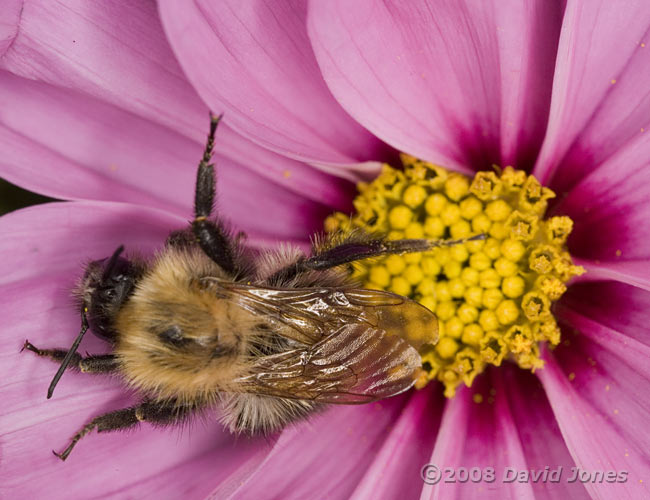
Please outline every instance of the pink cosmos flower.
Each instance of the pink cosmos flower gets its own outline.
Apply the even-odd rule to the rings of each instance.
[[[0,220],[0,316],[3,320],[0,431],[0,495],[4,498],[50,497],[263,498],[411,498],[647,498],[650,479],[649,389],[650,233],[648,204],[650,100],[650,10],[645,1],[555,1],[271,2],[109,2],[10,0],[0,9],[0,175],[28,189],[69,201],[28,208]],[[396,149],[467,174],[495,163],[525,169],[560,194],[553,213],[569,215],[576,224],[568,246],[575,260],[589,271],[567,291],[555,310],[567,340],[553,352],[543,351],[546,366],[534,375],[509,365],[489,371],[448,401],[436,385],[368,406],[334,408],[269,440],[234,438],[213,422],[182,433],[143,426],[138,432],[88,436],[64,465],[50,454],[92,416],[127,404],[120,382],[103,377],[66,374],[52,401],[43,397],[55,367],[39,358],[17,355],[25,337],[42,346],[68,346],[80,323],[68,295],[84,261],[108,256],[120,243],[149,254],[190,217],[194,169],[204,140],[208,108],[227,115],[218,137],[219,209],[258,246],[284,240],[303,245],[332,210],[350,211],[351,181],[377,172],[378,161],[394,161]],[[495,467],[496,482],[423,485],[419,471],[426,462],[443,467]],[[501,482],[503,468],[538,469],[565,467],[561,482]],[[627,471],[627,482],[567,482],[572,466],[589,471]],[[493,403],[475,404],[472,395],[496,390]],[[87,336],[82,350],[100,353],[103,343]]]

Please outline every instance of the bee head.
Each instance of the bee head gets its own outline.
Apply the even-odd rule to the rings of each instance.
[[[87,265],[81,287],[81,292],[83,303],[87,311],[88,322],[93,332],[103,339],[114,342],[116,335],[114,324],[115,317],[133,291],[136,283],[143,274],[143,266],[120,256],[125,247],[121,246],[110,256],[104,259],[93,261]]]

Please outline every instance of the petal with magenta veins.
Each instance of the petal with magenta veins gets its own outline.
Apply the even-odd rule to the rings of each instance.
[[[634,147],[625,149],[605,162],[602,166],[579,181],[554,209],[555,213],[568,215],[574,221],[573,230],[568,241],[569,248],[577,263],[584,265],[588,272],[584,276],[584,280],[601,279],[617,279],[646,288],[650,287],[650,230],[647,222],[650,212],[647,201],[650,191],[647,181],[649,142],[645,137],[643,142],[637,141]]]
[[[422,489],[422,484],[416,480],[422,467],[430,457],[438,430],[444,402],[441,386],[418,391],[411,395],[405,407],[389,431],[384,442],[360,481],[350,498],[359,499],[374,498],[372,499],[416,498]]]
[[[180,63],[202,98],[214,109],[224,110],[235,130],[257,143],[282,155],[314,163],[334,164],[344,168],[350,163],[384,158],[389,149],[348,115],[334,99],[323,80],[307,35],[305,22],[307,6],[305,2],[279,1],[270,4],[257,0],[243,4],[236,1],[216,4],[204,1],[181,4],[171,1],[159,2],[159,8],[163,24]]]
[[[164,209],[186,216],[191,215],[196,167],[203,151],[208,127],[208,112],[201,116],[204,132],[192,140],[168,128],[142,118],[111,104],[78,92],[18,77],[0,70],[0,142],[5,153],[0,161],[0,171],[5,178],[24,187],[58,198],[126,201]],[[299,201],[349,209],[349,183],[308,166],[262,149],[226,127],[220,127],[217,133],[214,160],[217,168],[218,188],[227,201],[223,207],[227,216],[237,220],[238,205],[257,204],[260,192],[282,199]]]
[[[201,132],[205,135],[203,124],[197,117],[205,118],[205,106],[183,74],[166,39],[156,11],[155,2],[86,2],[82,0],[64,0],[54,3],[44,0],[30,0],[22,3],[15,36],[0,61],[0,67],[20,76],[89,94],[181,133]]]
[[[463,387],[454,398],[447,402],[439,435],[433,454],[429,462],[438,466],[442,474],[441,480],[435,485],[425,485],[421,498],[523,498],[589,498],[582,486],[531,480],[532,472],[543,473],[544,469],[570,468],[573,464],[553,419],[545,418],[552,415],[544,394],[534,376],[508,363],[497,370],[493,368],[475,380],[471,388]],[[468,474],[476,480],[464,480],[464,474]]]
[[[238,485],[229,480],[212,492],[211,498],[310,498],[315,494],[324,498],[349,498],[384,443],[398,416],[408,403],[408,395],[403,395],[373,403],[355,406],[332,406],[322,414],[314,416],[307,421],[290,426],[282,432],[272,450],[261,464],[256,462],[238,478]]]
[[[561,312],[562,323],[571,325],[573,334],[564,329],[564,342],[552,354],[545,348],[543,354],[546,364],[537,374],[546,392],[558,424],[577,467],[589,474],[599,471],[614,472],[616,480],[588,481],[583,485],[593,498],[647,498],[649,492],[647,479],[649,455],[647,435],[640,431],[647,422],[650,411],[646,397],[650,381],[650,374],[647,369],[647,361],[650,351],[647,345],[637,342],[577,314],[568,314]]]
[[[546,480],[530,481],[536,498],[552,500],[557,498],[586,499],[591,498],[581,483],[570,483],[566,480],[571,474],[575,464],[558,426],[547,398],[539,381],[531,373],[522,371],[507,363],[502,370],[492,370],[492,376],[496,379],[501,379],[501,386],[506,394],[522,445],[527,469],[533,471],[543,471],[548,466],[549,474]],[[560,476],[560,482],[556,481],[554,476],[550,476],[551,471]]]
[[[519,168],[530,168],[543,139],[551,87],[553,69],[561,19],[561,5],[551,2],[378,2],[366,1],[348,2],[344,1],[311,2],[308,19],[309,34],[323,75],[334,96],[357,121],[395,148],[428,161],[466,172],[485,168],[494,163],[504,165],[516,163]]]
[[[508,495],[518,498],[534,498],[531,484],[514,482],[505,484],[501,481],[506,465],[518,469],[525,469],[525,460],[515,425],[504,393],[494,395],[492,405],[487,400],[490,389],[495,389],[485,375],[475,380],[472,388],[461,386],[454,398],[447,401],[443,415],[439,433],[429,462],[438,468],[435,484],[424,484],[421,499],[448,498],[483,498],[489,495],[490,484],[498,482],[500,498]],[[463,474],[474,474],[472,481],[464,479]]]
[[[565,191],[614,153],[623,148],[647,126],[650,107],[647,82],[650,70],[648,50],[645,46],[650,28],[650,11],[645,0],[614,2],[607,0],[596,0],[588,2],[569,0],[566,5],[557,53],[549,118],[545,139],[533,172],[540,182],[557,191]]]

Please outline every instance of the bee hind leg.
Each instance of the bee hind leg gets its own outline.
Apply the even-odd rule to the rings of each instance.
[[[74,369],[89,373],[110,373],[116,371],[119,366],[117,359],[114,355],[110,354],[98,355],[94,355],[83,357],[79,354],[75,352],[67,368]],[[40,349],[26,340],[21,351],[26,349],[36,354],[41,357],[46,357],[58,362],[63,361],[68,351],[63,349]]]
[[[137,426],[141,422],[149,422],[155,425],[169,425],[185,420],[195,408],[188,406],[177,406],[168,402],[144,401],[139,405],[110,412],[96,417],[76,433],[72,438],[67,448],[60,453],[53,451],[54,455],[64,461],[66,460],[78,442],[85,436],[94,430],[98,432],[107,432],[123,430]]]
[[[341,265],[364,259],[394,254],[400,254],[426,252],[438,247],[448,247],[476,240],[482,240],[487,237],[483,234],[470,237],[450,240],[434,239],[413,239],[387,240],[383,238],[375,238],[359,239],[355,235],[350,239],[332,247],[320,249],[310,257],[301,262],[304,269],[316,270],[324,270]]]
[[[119,430],[126,429],[137,425],[139,421],[136,416],[136,406],[107,413],[95,418],[76,433],[68,446],[63,452],[59,453],[53,451],[54,455],[64,461],[66,460],[79,440],[95,429],[100,432]]]
[[[338,244],[331,246],[327,244],[315,249],[310,257],[303,258],[277,271],[266,280],[270,283],[287,282],[306,272],[313,271],[324,271],[339,266],[360,260],[394,254],[425,252],[437,247],[445,247],[486,238],[484,234],[461,239],[451,240],[415,239],[389,240],[377,237],[358,235],[354,234],[347,240],[343,240]]]

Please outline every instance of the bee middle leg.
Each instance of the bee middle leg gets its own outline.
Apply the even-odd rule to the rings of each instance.
[[[78,431],[72,438],[67,448],[60,453],[53,451],[54,455],[64,461],[66,460],[78,442],[85,436],[94,430],[98,432],[108,432],[128,429],[136,426],[141,422],[149,422],[155,425],[170,425],[186,419],[196,407],[184,406],[177,406],[168,402],[145,401],[138,405],[110,412],[96,417]]]
[[[77,369],[83,372],[92,373],[110,373],[116,371],[119,366],[117,359],[114,355],[110,354],[98,355],[94,355],[83,357],[79,354],[75,352],[67,368]],[[69,351],[62,349],[39,349],[28,341],[26,341],[21,351],[26,349],[36,354],[41,357],[46,357],[58,362],[62,362]]]

